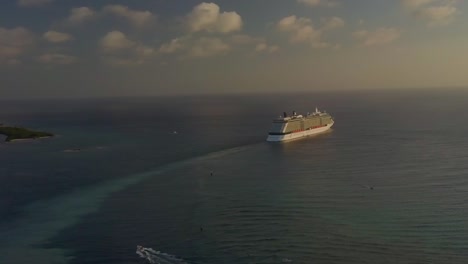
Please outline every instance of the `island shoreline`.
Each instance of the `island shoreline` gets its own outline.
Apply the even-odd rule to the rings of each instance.
[[[6,136],[5,142],[13,142],[37,139],[40,139],[54,137],[54,134],[47,132],[37,131],[25,128],[19,127],[13,127],[2,125],[0,125],[0,134]]]

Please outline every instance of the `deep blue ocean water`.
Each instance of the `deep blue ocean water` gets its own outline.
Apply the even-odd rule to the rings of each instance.
[[[443,89],[436,91],[387,91],[260,95],[201,96],[57,100],[0,101],[0,123],[22,126],[56,133],[54,138],[0,144],[0,264],[31,263],[122,264],[145,263],[134,253],[138,244],[161,252],[155,255],[159,263],[197,263],[201,264],[244,263],[468,263],[468,92]],[[285,144],[270,144],[264,141],[272,119],[285,111],[305,112],[314,110],[316,105],[334,115],[335,127],[325,134]]]

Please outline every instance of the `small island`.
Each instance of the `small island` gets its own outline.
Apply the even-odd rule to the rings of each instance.
[[[29,130],[29,129],[18,127],[12,127],[4,126],[0,123],[0,134],[7,136],[6,140],[4,141],[8,142],[16,140],[25,139],[34,139],[54,136],[53,134],[45,132]]]

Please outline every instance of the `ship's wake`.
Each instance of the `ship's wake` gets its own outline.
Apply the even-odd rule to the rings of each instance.
[[[61,248],[41,248],[37,245],[47,244],[63,230],[74,226],[85,216],[97,212],[108,197],[117,192],[121,192],[130,186],[140,183],[148,179],[181,167],[195,164],[248,150],[255,144],[249,144],[210,153],[167,164],[149,171],[111,180],[87,187],[79,188],[65,194],[34,202],[21,208],[21,217],[15,218],[15,221],[0,221],[0,264],[31,263],[34,257],[34,264],[50,264],[50,259],[54,259],[56,263],[68,263],[70,259],[66,250]],[[151,263],[174,264],[188,264],[183,261],[174,257],[157,251],[153,252],[148,251],[144,254],[145,258],[150,257]],[[13,255],[12,252],[20,252]]]
[[[188,264],[187,262],[183,261],[183,260],[169,254],[154,250],[151,248],[146,248],[139,245],[137,247],[136,254],[138,254],[141,258],[145,259],[149,262],[147,263],[156,264]]]

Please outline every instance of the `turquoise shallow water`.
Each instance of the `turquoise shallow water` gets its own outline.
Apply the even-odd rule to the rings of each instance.
[[[0,263],[143,263],[134,252],[139,244],[172,255],[159,261],[163,263],[463,263],[467,261],[468,216],[466,203],[468,166],[466,110],[465,99],[468,94],[458,91],[417,93],[333,93],[267,96],[246,96],[103,99],[95,100],[2,102],[0,117],[3,121],[56,132],[59,136],[52,139],[0,145]],[[333,130],[322,135],[282,145],[264,142],[271,118],[284,110],[306,112],[316,105],[325,107],[337,120]],[[67,152],[78,147],[80,152]]]

